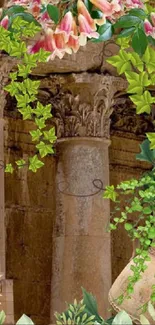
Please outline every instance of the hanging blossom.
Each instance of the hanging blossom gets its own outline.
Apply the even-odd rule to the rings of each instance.
[[[151,37],[155,39],[155,13],[151,13],[150,18],[151,16],[151,23],[149,20],[145,19],[144,24],[144,30],[147,36],[153,36]]]
[[[84,0],[77,0],[77,16],[73,17],[72,11],[68,11],[59,22],[57,26],[55,24],[51,19],[47,11],[47,4],[53,1],[33,0],[30,1],[26,0],[12,0],[8,2],[9,6],[16,5],[20,5],[24,7],[26,11],[33,15],[35,19],[39,22],[42,28],[42,33],[39,35],[38,40],[34,40],[31,45],[28,46],[28,53],[37,53],[41,48],[52,53],[47,60],[52,60],[56,57],[62,59],[66,52],[69,54],[75,53],[79,50],[80,46],[86,46],[87,40],[93,38],[98,39],[100,35],[97,31],[97,26],[100,26],[106,23],[106,19],[110,20],[114,22],[120,17],[124,15],[132,8],[143,8],[144,5],[142,0],[114,0],[110,1],[106,0],[90,0],[90,1],[96,9],[100,10],[100,19],[93,19],[90,14],[83,1]],[[9,25],[9,17],[5,16],[0,23],[3,27],[7,29]],[[145,30],[147,29],[146,33],[154,33],[154,25],[148,26],[148,20],[145,24]]]

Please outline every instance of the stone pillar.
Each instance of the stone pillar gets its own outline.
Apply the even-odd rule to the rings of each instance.
[[[7,84],[9,77],[9,73],[14,65],[14,60],[6,56],[1,55],[0,58],[0,272],[1,276],[0,283],[0,292],[1,296],[0,298],[1,306],[1,310],[4,310],[6,314],[6,319],[5,324],[14,324],[14,319],[13,296],[13,284],[12,280],[6,280],[6,261],[5,240],[5,204],[4,191],[5,193],[4,186],[4,129],[3,131],[4,125],[3,112],[5,105],[6,101],[5,94],[3,87]]]
[[[71,75],[65,78],[60,77],[62,92],[59,97],[59,101],[53,101],[53,106],[58,138],[57,149],[56,204],[56,218],[54,226],[53,241],[53,260],[52,275],[51,298],[51,322],[54,323],[54,319],[53,315],[55,311],[62,312],[66,307],[66,302],[73,302],[74,298],[81,299],[82,294],[81,287],[92,293],[96,296],[99,308],[99,313],[105,318],[109,317],[108,306],[108,294],[111,284],[111,258],[110,235],[106,230],[109,216],[109,200],[103,200],[102,194],[105,187],[109,182],[109,163],[108,154],[110,117],[113,107],[115,93],[124,89],[124,82],[121,78],[117,78],[95,74],[84,73],[79,75]]]

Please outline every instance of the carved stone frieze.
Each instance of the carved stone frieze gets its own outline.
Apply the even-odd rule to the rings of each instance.
[[[81,74],[73,74],[66,76],[58,76],[57,79],[51,77],[51,91],[53,94],[54,84],[59,84],[59,86],[52,97],[51,95],[50,101],[52,104],[54,118],[54,122],[56,126],[58,138],[73,137],[100,137],[109,138],[110,120],[110,116],[113,110],[113,106],[115,102],[115,94],[119,92],[125,91],[126,86],[126,82],[121,78],[89,73],[83,73]],[[50,89],[50,84],[49,80],[43,79],[41,83],[41,89]]]
[[[134,105],[131,101],[127,95],[125,95],[116,99],[115,98],[115,103],[113,107],[113,112],[111,116],[111,134],[115,132],[120,132],[133,134],[137,136],[143,136],[147,132],[152,132],[154,129],[153,120],[151,116],[151,115],[146,114],[142,114],[140,115],[136,114],[136,110]]]

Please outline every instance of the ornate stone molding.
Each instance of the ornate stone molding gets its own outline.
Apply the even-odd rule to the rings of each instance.
[[[143,135],[147,132],[152,132],[154,129],[153,121],[151,116],[149,115],[144,114],[140,115],[136,114],[136,110],[134,105],[126,94],[122,97],[118,97],[115,101],[112,117],[111,115],[111,134],[114,132],[116,135],[116,132],[130,133],[130,135],[141,136],[145,136]]]
[[[115,102],[115,95],[121,92],[125,91],[127,85],[123,78],[107,76],[95,73],[83,73],[81,74],[74,74],[63,76],[51,77],[51,81],[52,89],[54,89],[54,84],[60,86],[58,90],[50,100],[52,104],[54,118],[54,122],[56,126],[58,138],[73,137],[95,137],[110,138],[110,117],[112,113]],[[43,89],[50,89],[50,82],[46,78],[42,80],[41,87]]]

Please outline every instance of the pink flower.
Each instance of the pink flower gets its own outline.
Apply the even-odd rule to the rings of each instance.
[[[84,16],[80,14],[81,15],[78,15],[79,28],[80,34],[79,39],[79,43],[81,46],[85,46],[87,42],[87,37],[90,38],[97,38],[95,39],[99,38],[99,33],[98,33],[91,27],[89,23],[85,17],[86,16]]]
[[[97,8],[101,10],[106,17],[112,16],[112,14],[116,13],[114,12],[119,12],[121,9],[121,7],[119,3],[119,0],[112,0],[112,2],[108,2],[107,0],[90,0],[91,3]]]
[[[36,17],[39,15],[41,8],[41,0],[31,0],[30,5],[31,12],[35,18]]]
[[[72,24],[72,28],[71,31],[74,32],[70,34],[67,44],[69,48],[71,48],[75,54],[77,52],[80,46],[79,43],[78,31],[76,23],[74,19],[73,20]]]
[[[46,51],[51,52],[51,54],[48,59],[48,60],[51,59],[53,60],[57,55],[60,59],[62,59],[65,53],[71,54],[72,52],[72,51],[68,46],[65,41],[64,34],[62,33],[57,33],[57,34],[51,29],[47,29],[46,34],[39,39],[34,45],[28,47],[28,53],[37,53],[41,48],[45,50]]]
[[[94,19],[93,20],[89,13],[85,5],[82,0],[78,0],[77,5],[78,14],[79,14],[83,15],[86,19],[89,25],[92,29],[96,30],[96,25]]]
[[[126,6],[129,8],[143,8],[144,7],[144,3],[140,0],[127,0],[126,2]]]
[[[72,28],[73,20],[73,16],[71,12],[72,11],[68,11],[62,19],[60,23],[57,27],[55,31],[55,33],[63,33],[66,41],[68,41],[70,35],[73,34]]]
[[[39,21],[43,28],[46,28],[51,26],[53,22],[49,16],[48,12],[46,11],[42,13],[41,13],[39,17]]]
[[[0,24],[3,28],[8,29],[9,23],[9,18],[10,17],[6,16],[1,20]]]
[[[146,19],[145,18],[144,25],[144,30],[146,35],[149,36],[153,36],[151,37],[155,38],[155,27],[153,27],[151,23]]]

